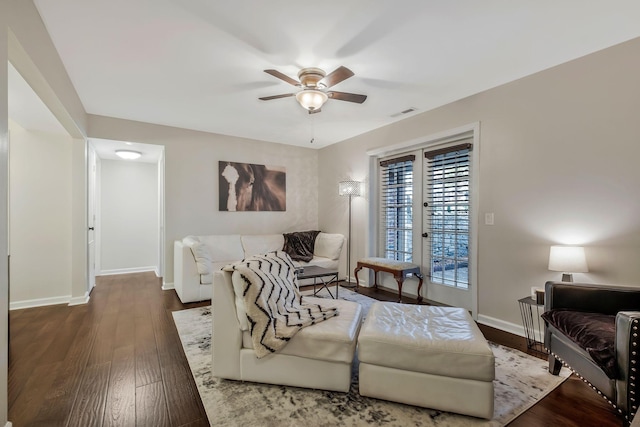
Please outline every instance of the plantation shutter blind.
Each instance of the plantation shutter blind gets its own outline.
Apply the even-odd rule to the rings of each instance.
[[[430,271],[431,281],[459,288],[468,288],[470,219],[470,188],[472,139],[464,139],[447,147],[430,150],[425,150],[426,168],[426,215],[427,251],[430,255]]]
[[[416,155],[407,155],[401,157],[380,161],[380,174],[381,204],[380,211],[381,217],[380,244],[384,258],[408,262],[412,262],[413,217],[412,213],[413,193],[413,164]]]

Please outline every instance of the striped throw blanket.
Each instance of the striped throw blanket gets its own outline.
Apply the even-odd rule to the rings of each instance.
[[[304,302],[298,290],[295,274],[295,267],[289,255],[283,251],[276,251],[261,255],[254,256],[228,266],[224,269],[233,272],[233,281],[235,285],[239,280],[243,288],[243,297],[253,345],[257,357],[262,358],[283,348],[294,335],[301,329],[338,315],[337,307],[323,307],[319,305]]]

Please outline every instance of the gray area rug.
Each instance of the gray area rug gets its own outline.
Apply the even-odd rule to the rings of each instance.
[[[558,377],[548,374],[546,361],[503,346],[491,344],[496,360],[495,401],[494,417],[491,421],[455,414],[363,397],[358,394],[357,362],[354,371],[350,393],[342,393],[218,379],[211,376],[211,306],[173,312],[174,319],[191,369],[211,425],[253,427],[274,426],[302,426],[311,427],[380,425],[397,427],[416,426],[439,426],[443,427],[476,426],[501,426],[506,424],[562,383],[569,375],[565,368]],[[366,313],[375,300],[341,287],[339,294],[340,298],[360,303]]]

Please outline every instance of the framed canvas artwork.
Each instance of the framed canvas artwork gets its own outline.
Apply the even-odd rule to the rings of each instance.
[[[219,211],[286,211],[286,169],[282,167],[223,161],[219,161]]]

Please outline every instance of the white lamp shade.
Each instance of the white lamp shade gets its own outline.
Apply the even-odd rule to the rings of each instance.
[[[361,192],[360,181],[346,180],[348,181],[343,181],[339,182],[339,196],[360,196]]]
[[[548,269],[552,271],[557,271],[569,273],[577,273],[588,272],[588,267],[585,254],[584,247],[574,246],[551,246],[550,251]]]
[[[308,110],[316,110],[321,108],[328,98],[327,94],[321,91],[313,89],[304,89],[296,94],[296,98],[302,107]]]

